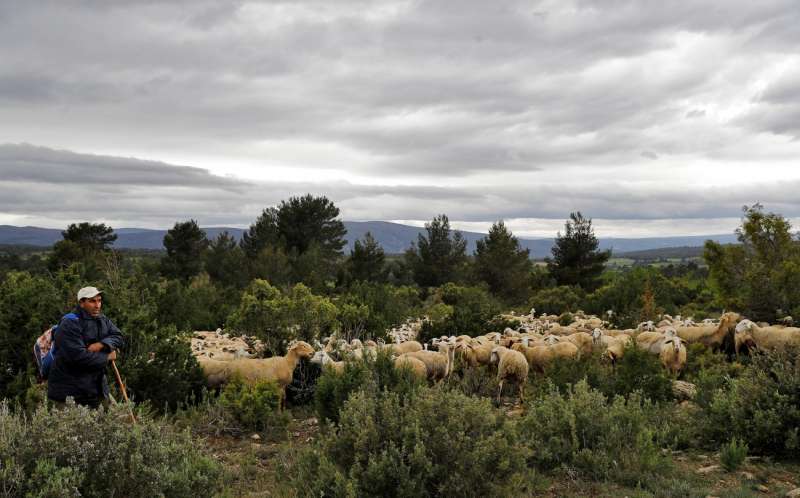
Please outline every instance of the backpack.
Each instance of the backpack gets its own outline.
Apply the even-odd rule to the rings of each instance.
[[[34,358],[40,380],[47,380],[51,366],[55,360],[56,350],[55,335],[58,329],[58,325],[54,325],[39,336],[34,343],[33,350]],[[66,318],[73,320],[78,320],[78,316],[73,313],[67,313],[62,319]]]

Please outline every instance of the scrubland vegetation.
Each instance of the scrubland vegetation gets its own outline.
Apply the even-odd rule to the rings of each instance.
[[[239,244],[225,233],[211,242],[193,220],[178,222],[165,239],[166,254],[114,252],[112,228],[101,225],[71,225],[50,252],[13,251],[0,255],[0,453],[0,492],[4,496],[513,496],[782,496],[800,485],[800,350],[791,344],[790,315],[800,317],[800,248],[784,218],[755,206],[745,208],[738,246],[705,245],[705,264],[607,267],[608,253],[599,252],[589,218],[572,214],[546,267],[535,265],[500,221],[470,256],[445,215],[436,217],[403,257],[387,257],[369,235],[346,256],[337,209],[328,199],[305,196],[265,210]],[[72,405],[59,412],[47,407],[29,355],[34,339],[71,307],[77,288],[90,284],[105,290],[104,312],[123,330],[128,342],[118,363],[135,404],[138,422],[133,426],[123,405],[94,411]],[[231,376],[217,390],[209,387],[190,340],[194,331],[218,329],[259,342],[258,357],[290,356],[300,340],[343,362],[341,371],[299,358],[290,384]],[[497,403],[501,367],[478,357],[501,344],[513,349],[540,348],[575,341],[574,334],[592,335],[583,352],[532,364],[521,402],[515,384],[506,382]],[[432,382],[396,365],[389,344],[398,339],[456,351],[443,379]],[[663,342],[674,336],[685,347],[686,359],[677,373],[666,370],[659,356],[640,346],[646,333]],[[723,311],[736,312],[738,320],[725,330],[719,345],[694,340],[708,318],[707,330],[717,330]],[[778,325],[790,339],[768,347],[743,319]],[[676,378],[694,386],[691,395],[674,387]],[[279,408],[285,390],[287,409]]]

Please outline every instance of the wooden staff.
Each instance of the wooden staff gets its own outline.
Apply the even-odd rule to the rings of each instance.
[[[111,362],[115,375],[118,384],[122,393],[124,401],[125,401],[129,408],[132,421],[135,425],[136,420],[123,382],[115,362],[115,360],[111,360]]]

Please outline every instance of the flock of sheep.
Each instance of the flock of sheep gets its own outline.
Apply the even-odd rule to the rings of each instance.
[[[256,358],[264,351],[261,343],[250,338],[230,337],[219,330],[215,332],[196,332],[192,342],[192,350],[204,372],[210,388],[219,387],[236,374],[246,382],[269,380],[277,383],[284,399],[286,386],[291,383],[294,369],[302,358],[339,372],[344,369],[345,362],[375,355],[381,349],[390,351],[397,367],[406,368],[421,379],[439,383],[452,373],[458,356],[465,368],[496,365],[499,384],[498,402],[505,382],[516,383],[521,401],[530,370],[541,374],[554,362],[577,359],[598,353],[613,363],[622,358],[629,343],[658,357],[671,376],[677,377],[687,362],[687,344],[699,343],[715,350],[721,349],[727,337],[733,336],[737,355],[743,348],[774,349],[789,345],[800,345],[800,328],[779,325],[757,324],[733,312],[725,313],[717,320],[708,319],[696,324],[690,319],[665,315],[658,323],[644,322],[634,329],[619,330],[608,328],[609,323],[598,317],[578,312],[570,325],[560,325],[558,316],[542,314],[539,318],[532,309],[529,315],[503,315],[519,324],[516,328],[474,337],[464,335],[438,338],[425,345],[416,340],[422,321],[408,322],[388,332],[394,343],[386,344],[370,340],[327,338],[313,346],[301,340],[290,343],[286,355],[267,358]]]

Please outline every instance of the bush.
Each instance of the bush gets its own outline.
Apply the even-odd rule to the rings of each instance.
[[[558,315],[571,310],[577,309],[582,301],[582,291],[578,288],[567,286],[560,286],[539,290],[529,301],[529,306],[535,308],[538,313],[542,313]]]
[[[729,380],[726,387],[716,390],[704,411],[705,432],[710,442],[720,443],[734,437],[747,444],[750,452],[758,454],[793,457],[800,449],[800,352],[796,348],[768,353],[755,354],[751,359],[751,364],[739,378]]]
[[[174,327],[167,327],[159,330],[155,336],[148,338],[152,348],[150,352],[144,351],[132,358],[126,360],[120,367],[125,377],[130,396],[136,401],[149,401],[152,406],[158,410],[173,411],[182,403],[191,398],[199,401],[205,382],[205,376],[192,352],[187,338],[179,336]]]
[[[275,383],[265,381],[250,385],[235,377],[228,382],[222,391],[218,400],[219,404],[226,413],[227,418],[235,422],[240,429],[247,431],[267,432],[276,435],[286,431],[290,418],[288,413],[280,411],[280,404],[281,394],[279,386]]]
[[[490,320],[500,312],[500,305],[485,289],[478,287],[465,287],[450,283],[447,283],[435,291],[431,298],[428,308],[435,311],[444,310],[446,313],[428,313],[431,318],[431,322],[426,322],[419,334],[418,341],[426,342],[435,337],[457,335],[468,335],[473,337],[490,331]],[[435,314],[439,314],[441,318],[434,318]]]
[[[397,392],[403,395],[413,392],[422,382],[406,369],[396,369],[390,352],[382,349],[373,360],[367,356],[360,360],[346,362],[343,373],[338,373],[331,369],[324,369],[323,373],[318,380],[315,393],[315,406],[318,417],[322,420],[338,423],[340,418],[340,411],[352,393],[362,389],[377,393],[386,390]]]
[[[748,448],[747,444],[741,442],[734,437],[731,441],[720,449],[720,460],[722,465],[728,472],[732,472],[738,469],[745,460],[747,454]]]
[[[363,390],[349,398],[342,411],[339,429],[324,436],[316,447],[302,454],[297,463],[293,483],[300,496],[508,496],[524,494],[530,474],[525,468],[526,450],[515,438],[505,415],[492,409],[489,400],[472,398],[459,393],[426,388],[418,391],[416,395],[404,397],[392,392],[380,395]]]
[[[563,326],[567,326],[571,324],[574,320],[574,316],[569,312],[563,312],[559,317],[558,321],[559,325]]]
[[[0,461],[4,462],[0,475],[0,486],[8,496],[74,496],[100,497],[115,496],[155,496],[188,497],[212,494],[220,489],[222,472],[218,464],[203,454],[188,432],[179,432],[140,412],[135,426],[131,426],[126,406],[114,405],[108,410],[93,410],[69,404],[62,410],[52,410],[43,405],[29,418],[23,414],[12,412],[5,401],[0,406]]]
[[[553,387],[549,394],[529,404],[527,413],[519,425],[519,437],[531,447],[530,463],[540,468],[549,469],[566,466],[594,479],[615,481],[627,485],[637,485],[670,469],[669,460],[663,456],[656,444],[656,434],[653,428],[658,415],[657,407],[637,394],[631,395],[627,400],[620,395],[609,401],[600,391],[591,389],[585,381],[581,381],[563,395]]]

